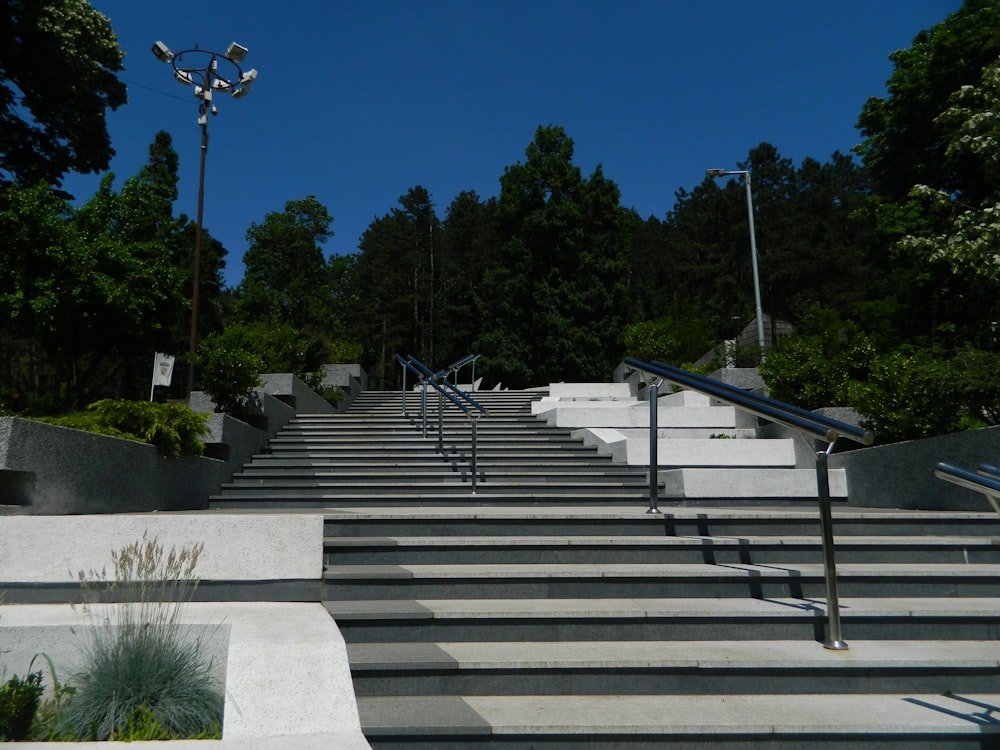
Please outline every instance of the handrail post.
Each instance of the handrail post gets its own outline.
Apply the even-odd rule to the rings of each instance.
[[[846,650],[850,647],[842,638],[841,632],[840,615],[835,559],[833,529],[828,467],[828,454],[835,443],[831,443],[826,451],[819,451],[816,455],[817,483],[820,515],[828,623],[828,632],[824,647],[831,650]]]
[[[421,412],[422,434],[423,439],[427,437],[427,384],[426,380],[422,382],[421,399]]]
[[[648,514],[656,514],[661,512],[658,507],[658,396],[659,386],[663,383],[662,379],[649,386],[649,400],[650,404],[649,411],[649,503]]]
[[[438,452],[444,454],[443,437],[443,420],[444,398],[443,394],[439,391],[438,396]]]
[[[471,484],[472,494],[476,494],[477,488],[477,450],[478,416],[470,416],[471,422],[471,452],[470,456]]]
[[[405,419],[407,417],[406,410],[406,396],[407,374],[407,367],[403,364],[401,399],[402,415]]]

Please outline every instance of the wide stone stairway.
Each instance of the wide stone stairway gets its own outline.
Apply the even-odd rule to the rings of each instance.
[[[455,408],[445,409],[442,451],[438,453],[436,395],[429,396],[428,437],[422,436],[418,394],[410,394],[404,417],[398,393],[366,392],[342,415],[298,416],[211,501],[214,508],[319,509],[325,516],[325,603],[346,638],[363,730],[374,748],[649,748],[1000,747],[1000,524],[994,513],[896,511],[853,507],[841,501],[834,510],[843,631],[849,650],[826,650],[822,559],[817,509],[800,503],[731,500],[661,502],[662,515],[647,514],[648,485],[645,470],[615,464],[563,430],[531,416],[530,403],[544,391],[474,393],[490,412],[479,421],[476,493],[470,480],[471,422]]]

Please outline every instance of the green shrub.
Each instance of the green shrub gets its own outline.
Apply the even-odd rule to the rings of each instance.
[[[196,413],[184,404],[160,404],[151,402],[105,399],[90,405],[87,410],[60,417],[40,418],[44,422],[152,444],[166,457],[178,457],[184,455],[204,455],[204,445],[199,438],[206,432],[207,416]]]
[[[15,675],[0,687],[0,741],[15,741],[28,739],[28,732],[43,692],[42,676],[41,672],[32,672],[22,679]]]
[[[191,737],[213,732],[221,725],[223,698],[200,639],[187,637],[180,625],[181,607],[191,599],[198,582],[193,574],[203,545],[168,551],[144,533],[143,538],[112,554],[115,579],[109,583],[101,573],[79,574],[88,601],[109,594],[119,601],[111,616],[100,620],[90,604],[86,609],[95,620],[90,642],[84,648],[85,668],[73,677],[77,691],[58,716],[58,731],[86,741],[163,734],[172,737]]]
[[[770,353],[759,369],[772,397],[809,410],[827,406],[849,406],[863,416],[863,425],[875,432],[879,443],[925,438],[1000,423],[1000,384],[994,375],[1000,367],[1000,354],[969,348],[951,351],[911,348],[879,353],[871,339],[852,322],[840,321],[834,314],[815,308],[803,319],[802,334],[783,341],[781,350]]]
[[[240,415],[249,410],[254,389],[262,384],[260,374],[263,370],[263,361],[258,355],[241,348],[222,335],[207,336],[200,343],[194,360],[199,373],[198,380],[199,387],[210,395],[215,403],[217,412]]]

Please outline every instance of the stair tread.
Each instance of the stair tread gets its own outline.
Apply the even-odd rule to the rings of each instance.
[[[915,733],[1000,736],[1000,726],[993,718],[1000,710],[1000,693],[963,695],[915,694],[747,695],[586,695],[358,697],[357,701],[362,727],[368,736],[448,734],[482,735],[563,735],[583,737],[598,735],[772,735],[776,733],[883,736]]]
[[[816,521],[819,515],[817,509],[782,506],[736,506],[691,505],[661,507],[662,514],[649,514],[641,504],[633,507],[589,505],[545,506],[501,506],[479,505],[453,506],[443,505],[366,507],[362,505],[335,509],[324,513],[326,519],[391,518],[444,519],[474,518],[479,519],[554,519],[568,521],[583,519],[645,519],[652,525],[662,525],[665,520],[705,521],[736,519],[770,520],[777,519],[790,519]],[[925,511],[848,507],[833,507],[834,528],[839,520],[919,521],[932,524],[951,519],[987,522],[1000,538],[1000,526],[996,526],[997,516],[994,512],[966,511],[938,511],[930,515]]]
[[[560,547],[583,546],[657,546],[666,548],[685,547],[704,549],[715,547],[763,546],[815,546],[821,544],[820,536],[680,536],[646,535],[590,536],[584,535],[466,536],[425,536],[408,535],[404,536],[324,536],[324,545],[328,547],[362,548],[371,546],[388,547],[427,547],[440,546],[477,548],[494,546],[511,547],[553,546]],[[1000,547],[998,540],[989,537],[961,536],[928,537],[924,536],[853,536],[834,537],[837,548],[856,547],[912,546],[917,547],[949,547],[962,546],[991,549]]]
[[[778,640],[768,641],[619,641],[398,642],[348,643],[347,650],[352,670],[445,669],[615,669],[619,668],[796,670],[801,669],[845,669],[1000,668],[1000,641],[971,641],[910,640],[892,641],[852,640],[847,651],[830,650],[815,642]]]
[[[792,565],[759,565],[739,563],[714,564],[694,563],[563,563],[515,564],[431,564],[353,565],[334,566],[325,573],[326,578],[344,580],[368,578],[393,579],[417,579],[421,578],[458,579],[562,578],[585,577],[612,578],[657,578],[676,577],[699,578],[740,577],[760,579],[778,579],[802,576],[823,577],[823,563],[804,563]],[[849,563],[836,566],[839,578],[863,577],[891,577],[907,578],[940,576],[974,578],[1000,577],[1000,564],[978,563]]]
[[[336,600],[323,603],[338,622],[356,619],[455,619],[508,617],[518,619],[564,617],[648,618],[669,617],[704,618],[729,617],[764,617],[783,618],[796,615],[812,617],[825,612],[825,602],[821,599],[771,598],[697,598],[539,599],[501,599]],[[851,597],[840,600],[841,617],[975,617],[1000,618],[1000,597],[891,597],[877,598]]]

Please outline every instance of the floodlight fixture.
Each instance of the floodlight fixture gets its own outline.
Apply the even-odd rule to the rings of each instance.
[[[189,394],[194,388],[194,374],[193,356],[196,351],[198,332],[199,289],[205,177],[205,164],[208,147],[208,116],[216,116],[219,112],[213,101],[213,91],[227,92],[237,99],[246,95],[258,75],[255,69],[244,71],[240,64],[245,58],[248,52],[247,48],[235,42],[231,43],[224,54],[197,47],[174,53],[161,41],[157,41],[151,49],[160,61],[171,63],[176,81],[194,87],[194,93],[199,102],[197,122],[201,129],[201,144],[198,198],[192,272],[190,347],[192,362],[189,368],[187,389]]]
[[[248,48],[244,47],[236,42],[232,42],[226,50],[225,57],[235,63],[239,63],[244,60],[248,52]]]
[[[153,54],[162,62],[169,63],[173,60],[174,55],[166,45],[162,41],[158,41],[153,44],[152,50]]]

